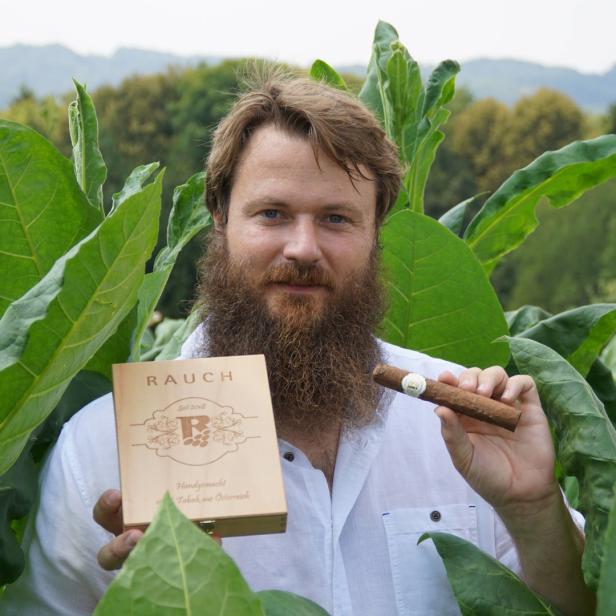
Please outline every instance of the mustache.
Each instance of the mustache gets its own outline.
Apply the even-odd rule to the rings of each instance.
[[[304,263],[288,262],[269,267],[261,277],[260,283],[263,285],[272,284],[283,284],[313,286],[322,286],[330,289],[334,288],[335,284],[331,276],[319,266]]]

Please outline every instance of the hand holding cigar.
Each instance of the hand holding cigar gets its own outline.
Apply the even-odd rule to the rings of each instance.
[[[521,414],[520,410],[493,399],[470,392],[423,376],[397,367],[378,363],[373,372],[373,380],[383,386],[439,405],[448,407],[457,412],[491,424],[497,425],[513,432],[516,428]]]

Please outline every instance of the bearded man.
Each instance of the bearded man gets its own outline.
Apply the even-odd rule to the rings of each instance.
[[[580,569],[583,540],[553,476],[554,455],[548,426],[533,381],[527,376],[508,377],[501,367],[465,370],[453,364],[383,343],[372,335],[385,312],[378,263],[378,228],[397,197],[401,177],[396,150],[373,117],[356,99],[324,85],[301,79],[272,79],[242,96],[217,130],[208,164],[206,200],[215,222],[202,263],[199,302],[205,320],[183,349],[183,357],[265,353],[289,511],[286,534],[225,538],[221,545],[232,556],[253,589],[278,588],[310,597],[331,613],[340,615],[459,614],[439,557],[429,542],[416,545],[425,530],[450,531],[472,541],[520,573],[529,585],[567,613],[582,614],[592,610]],[[121,533],[121,497],[119,487],[112,402],[108,395],[87,406],[66,427],[42,474],[41,507],[27,534],[30,562],[22,579],[6,594],[19,614],[89,614],[141,534],[137,529]],[[524,411],[515,434],[459,416],[447,409],[402,396],[385,396],[369,377],[377,361],[385,361],[518,406]]]

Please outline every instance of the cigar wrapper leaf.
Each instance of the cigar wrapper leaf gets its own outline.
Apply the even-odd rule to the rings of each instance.
[[[514,431],[515,431],[521,415],[521,410],[493,399],[483,396],[437,381],[422,376],[397,367],[378,363],[373,372],[373,378],[375,382],[383,386],[408,395],[449,408],[461,414]]]

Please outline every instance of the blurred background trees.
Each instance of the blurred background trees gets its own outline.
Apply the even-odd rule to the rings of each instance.
[[[116,87],[102,86],[92,93],[99,119],[101,149],[109,167],[105,203],[121,188],[121,183],[132,168],[157,159],[166,168],[163,230],[172,200],[171,190],[203,166],[208,154],[212,132],[240,89],[242,77],[255,60],[227,60],[213,66],[203,64],[192,68],[170,69],[160,74],[130,77]],[[444,129],[446,139],[439,150],[426,191],[426,212],[436,218],[453,205],[475,194],[494,191],[514,170],[525,166],[544,151],[557,149],[572,141],[616,130],[616,100],[603,115],[588,115],[569,98],[556,90],[542,89],[520,99],[511,107],[490,98],[475,100],[472,93],[462,87],[450,105],[452,115]],[[595,189],[572,207],[557,211],[546,204],[538,210],[541,223],[535,233],[493,272],[493,282],[506,310],[528,303],[537,304],[553,312],[591,302],[616,301],[616,182],[610,182]],[[25,87],[0,116],[32,126],[55,144],[66,156],[71,154],[66,110],[68,99],[38,98]],[[167,317],[186,316],[192,301],[197,262],[203,238],[196,238],[182,253],[158,309]],[[354,75],[344,75],[351,88],[358,92],[362,80]]]

